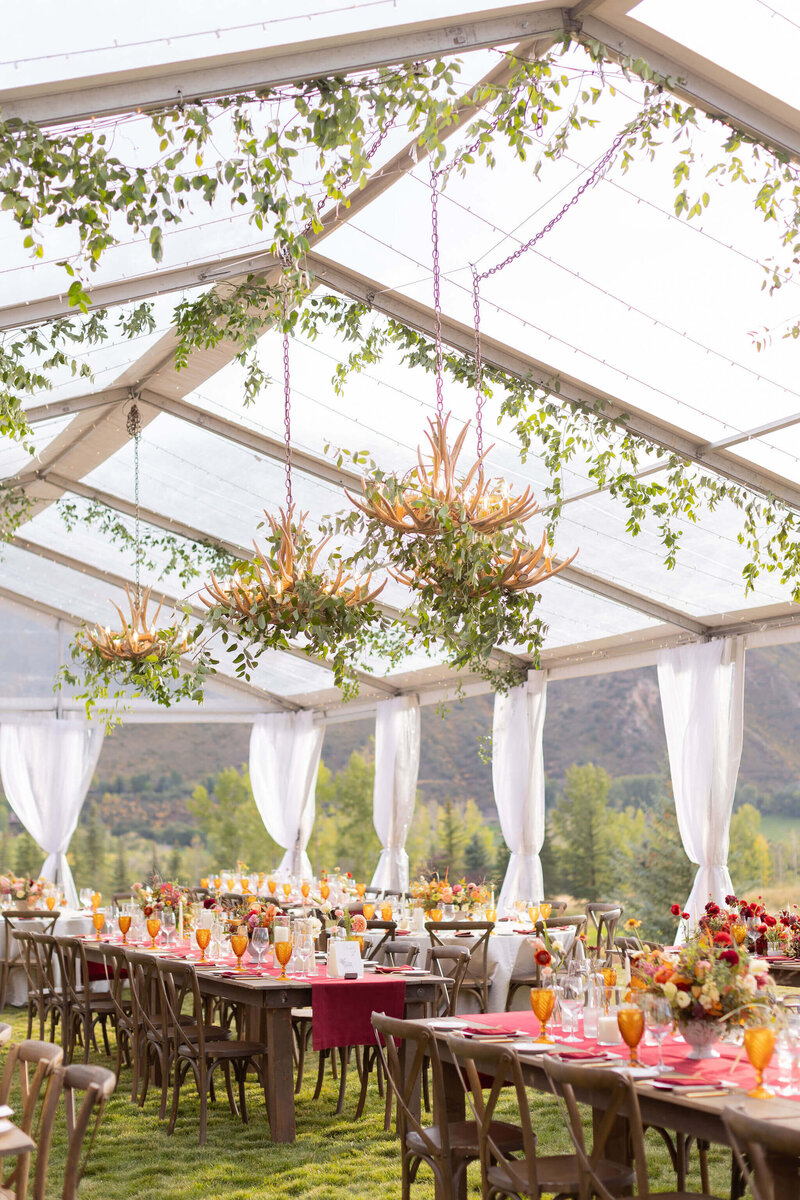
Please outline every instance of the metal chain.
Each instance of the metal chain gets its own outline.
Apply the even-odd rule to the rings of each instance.
[[[473,283],[473,303],[475,338],[476,404],[477,443],[479,456],[482,451],[483,443],[482,414],[485,401],[482,383],[482,365],[480,315],[480,285],[482,281],[496,274],[521,257],[552,230],[581,198],[602,176],[622,144],[645,120],[647,112],[643,112],[634,126],[619,133],[587,177],[555,216],[532,237],[501,261],[483,272],[479,272],[474,264],[470,264]],[[543,115],[540,106],[539,121]]]
[[[129,410],[126,421],[126,428],[128,435],[134,439],[134,487],[135,509],[135,589],[137,606],[141,600],[140,575],[141,554],[140,535],[140,471],[139,456],[141,433],[141,420],[138,405],[134,401]]]
[[[365,156],[368,163],[372,159],[379,149],[395,122],[396,116],[390,119],[376,137],[373,143],[365,152]],[[317,212],[321,212],[329,202],[329,198],[326,194],[317,202]],[[340,189],[343,190],[352,183],[352,176],[348,173],[341,182]],[[303,234],[306,234],[314,225],[310,221]]]
[[[442,423],[444,414],[443,387],[443,359],[440,282],[440,268],[438,214],[438,174],[431,161],[431,204],[433,276],[433,297],[435,317],[436,373],[436,406],[438,419]]]
[[[284,394],[284,419],[285,463],[285,475],[287,510],[291,510],[293,504],[292,489],[291,436],[291,395],[290,374],[289,341],[288,333],[284,331],[283,338]]]

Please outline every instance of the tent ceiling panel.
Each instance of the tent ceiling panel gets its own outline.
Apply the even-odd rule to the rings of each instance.
[[[0,642],[3,648],[3,668],[0,672],[0,697],[9,698],[24,696],[52,696],[54,676],[58,667],[60,638],[57,620],[35,611],[23,603],[13,603],[0,598]]]

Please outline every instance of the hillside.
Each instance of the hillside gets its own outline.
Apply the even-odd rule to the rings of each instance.
[[[197,782],[203,782],[223,768],[247,763],[250,727],[243,725],[153,725],[122,726],[106,739],[92,796],[113,795],[105,807],[106,820],[118,830],[145,826],[182,841],[189,839],[192,827],[183,801]],[[654,668],[558,682],[549,687],[544,752],[549,784],[557,786],[569,765],[591,761],[606,768],[613,777],[665,772],[666,749]],[[747,663],[745,734],[740,783],[750,785],[762,797],[800,784],[800,646],[751,651]],[[487,813],[492,810],[491,769],[480,759],[480,742],[491,730],[492,698],[486,695],[452,706],[443,719],[434,707],[423,708],[419,792],[424,799],[474,798]],[[328,728],[322,758],[334,772],[343,767],[353,750],[369,750],[374,726],[369,719]]]

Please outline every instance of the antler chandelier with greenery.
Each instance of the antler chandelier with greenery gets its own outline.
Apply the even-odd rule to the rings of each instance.
[[[349,694],[356,689],[354,663],[367,644],[384,633],[387,622],[375,604],[386,583],[371,587],[372,573],[360,578],[347,571],[339,553],[323,563],[320,556],[331,540],[330,535],[315,543],[305,524],[309,513],[295,512],[292,486],[291,418],[291,388],[288,332],[283,333],[285,479],[286,507],[279,509],[279,520],[264,512],[270,533],[265,548],[254,542],[255,558],[237,563],[233,576],[221,583],[213,574],[199,597],[208,610],[207,622],[214,631],[220,631],[223,643],[232,654],[238,675],[248,678],[264,651],[300,645],[310,657],[320,658],[333,669],[336,684]]]

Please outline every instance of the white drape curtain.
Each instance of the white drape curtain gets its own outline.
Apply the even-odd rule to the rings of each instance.
[[[401,696],[377,703],[375,738],[375,772],[373,798],[373,818],[375,828],[383,848],[372,882],[374,888],[408,891],[409,884],[409,862],[405,845],[414,812],[420,749],[420,715],[418,701],[413,697]]]
[[[543,751],[543,731],[546,708],[546,671],[530,672],[528,682],[510,690],[506,695],[497,692],[494,706],[492,771],[494,792],[502,833],[511,855],[497,906],[500,912],[507,911],[518,901],[539,903],[543,898],[543,879],[540,855],[545,833],[545,801]]]
[[[251,733],[249,762],[250,778],[255,802],[268,833],[286,852],[280,865],[282,871],[301,876],[310,876],[312,871],[307,849],[314,822],[316,782],[324,731],[322,724],[315,724],[312,713],[306,710],[295,713],[270,714],[256,718]]]
[[[730,822],[742,747],[745,658],[744,638],[723,638],[661,651],[658,660],[658,676],[678,823],[686,854],[699,867],[685,909],[690,915],[688,925],[691,930],[709,898],[719,903],[733,890],[727,866]]]
[[[78,898],[66,854],[97,764],[104,737],[103,726],[91,726],[84,720],[61,720],[53,718],[32,723],[3,723],[0,727],[0,775],[9,804],[25,828],[48,856],[41,871],[43,877],[61,886],[70,907],[77,908]]]

